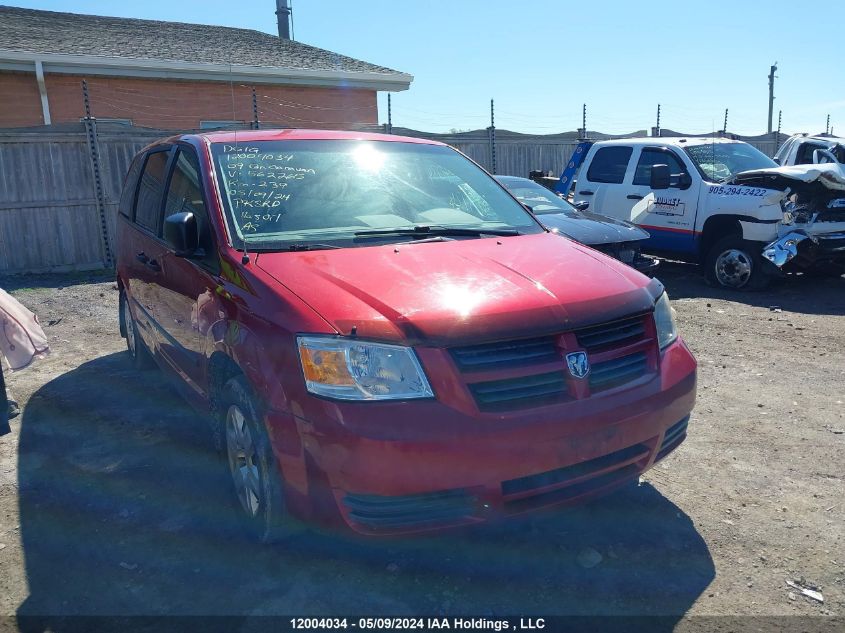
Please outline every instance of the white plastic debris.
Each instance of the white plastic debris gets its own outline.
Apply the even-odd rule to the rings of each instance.
[[[824,602],[823,594],[819,591],[805,587],[797,583],[790,580],[786,580],[786,584],[794,589],[798,590],[801,594],[819,602],[822,603]]]

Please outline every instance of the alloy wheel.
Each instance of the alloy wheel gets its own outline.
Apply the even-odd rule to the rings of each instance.
[[[137,353],[134,322],[127,302],[124,297],[123,312],[123,318],[127,341],[127,346],[131,357],[135,358]]]
[[[226,439],[228,460],[233,481],[237,495],[243,509],[249,517],[256,517],[261,505],[261,489],[257,450],[253,436],[243,412],[236,404],[229,406],[226,417]]]

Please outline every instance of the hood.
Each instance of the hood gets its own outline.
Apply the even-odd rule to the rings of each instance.
[[[845,191],[845,165],[831,163],[824,164],[798,165],[771,168],[741,172],[732,178],[731,184],[746,185],[799,193],[816,194]]]
[[[606,256],[556,235],[545,233],[527,236],[399,244],[307,252],[262,253],[255,264],[310,305],[340,333],[348,336],[353,329],[362,338],[438,346],[552,333],[650,311],[663,285]]]
[[[550,214],[541,214],[536,216],[539,221],[549,229],[556,229],[561,233],[583,244],[592,246],[644,240],[649,238],[649,234],[645,231],[630,223],[594,213],[573,211]]]

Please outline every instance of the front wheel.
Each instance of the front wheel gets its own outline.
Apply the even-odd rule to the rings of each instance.
[[[705,258],[705,275],[708,282],[712,285],[734,290],[757,290],[765,288],[772,279],[764,269],[759,245],[745,240],[738,236],[728,236],[717,241],[708,252]]]
[[[221,398],[220,414],[223,418],[225,451],[240,515],[250,536],[263,543],[271,543],[282,539],[290,534],[298,524],[288,515],[284,502],[281,474],[271,448],[269,438],[262,419],[260,404],[243,376],[237,376],[229,380],[224,386]]]

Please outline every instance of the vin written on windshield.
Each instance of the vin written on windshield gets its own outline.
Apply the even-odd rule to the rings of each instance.
[[[214,143],[212,147],[215,168],[233,241],[241,242],[245,237],[252,246],[286,250],[289,244],[301,245],[312,241],[347,246],[358,246],[354,238],[370,231],[384,235],[386,240],[398,241],[414,239],[414,226],[435,226],[448,229],[464,229],[463,237],[484,237],[496,232],[536,233],[543,231],[535,220],[485,173],[457,152],[448,147],[409,143],[338,140],[264,141],[246,144]]]
[[[289,182],[301,181],[308,177],[317,175],[316,169],[291,164],[295,159],[294,154],[282,152],[262,152],[258,146],[244,146],[224,144],[222,148],[220,167],[227,197],[242,234],[263,232],[280,222],[283,214],[283,205],[290,201]]]

